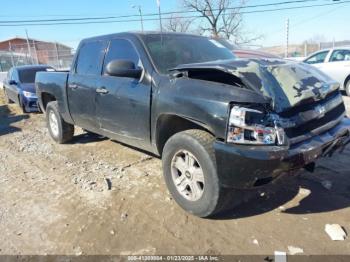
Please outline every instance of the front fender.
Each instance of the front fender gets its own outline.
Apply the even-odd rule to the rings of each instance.
[[[213,133],[217,139],[224,140],[226,136],[226,130],[229,113],[230,103],[258,103],[262,104],[270,102],[266,98],[254,91],[239,87],[207,81],[191,79],[185,77],[177,79],[165,81],[160,81],[160,85],[157,89],[153,98],[152,103],[153,110],[152,115],[153,123],[152,127],[154,131],[156,127],[156,120],[163,114],[176,115],[189,120],[203,127]]]

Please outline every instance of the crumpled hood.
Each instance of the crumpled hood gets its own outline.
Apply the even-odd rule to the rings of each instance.
[[[35,86],[35,84],[33,83],[21,83],[21,85],[20,86],[23,91],[31,92],[32,93],[36,93]]]
[[[178,71],[205,70],[220,70],[238,77],[247,87],[252,89],[266,97],[270,98],[273,107],[276,112],[282,112],[300,104],[307,99],[321,100],[329,93],[338,88],[340,85],[319,70],[307,64],[280,59],[239,59],[237,60],[226,60],[203,63],[180,65],[172,70]]]

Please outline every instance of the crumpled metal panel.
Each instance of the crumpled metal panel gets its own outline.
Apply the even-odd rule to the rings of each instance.
[[[271,98],[273,107],[276,112],[281,112],[300,104],[307,99],[321,100],[328,94],[338,88],[339,84],[317,69],[306,64],[280,59],[250,59],[248,60],[229,60],[204,63],[181,65],[173,69],[178,71],[201,70],[206,70],[210,69],[223,71],[240,78],[247,87],[259,92],[264,96]]]

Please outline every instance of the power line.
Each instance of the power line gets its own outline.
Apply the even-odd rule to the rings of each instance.
[[[22,20],[0,20],[0,23],[8,24],[15,23],[40,23],[45,22],[43,23],[50,22],[65,22],[97,20],[102,20],[117,19],[124,18],[139,17],[139,13],[134,15],[109,16],[99,17],[93,17],[71,18],[49,19]],[[273,6],[280,5],[284,5],[300,3],[314,2],[318,2],[323,0],[294,0],[292,1],[287,1],[271,3],[263,4],[251,5],[243,6],[227,7],[226,10],[244,9],[253,8]],[[185,13],[196,13],[196,10],[188,10],[184,11],[180,11],[162,12],[162,15],[187,14]],[[142,15],[145,17],[150,16],[158,16],[158,13],[150,13]],[[214,9],[211,11],[219,11],[219,9]]]
[[[117,23],[134,22],[138,22],[140,19],[128,19],[124,20],[120,20],[98,21],[92,21],[70,22],[65,22],[43,23],[39,23],[7,24],[3,24],[2,25],[0,21],[0,27],[7,27],[30,26],[40,26],[63,25],[73,25],[94,24]],[[258,10],[250,11],[245,11],[239,13],[241,14],[249,14],[256,13],[271,12],[288,10],[292,10],[305,8],[320,7],[338,5],[343,4],[350,3],[350,0],[348,1],[336,2],[324,4],[305,5],[299,6],[287,7],[271,9]],[[202,15],[198,15],[194,16],[188,16],[176,17],[181,19],[184,18],[198,18],[205,17]],[[147,18],[143,21],[158,21],[158,18]],[[173,17],[164,17],[161,19],[166,20],[173,19]],[[303,2],[310,1],[319,1],[317,0],[302,0]],[[190,11],[183,11],[186,13]],[[180,12],[173,12],[175,13],[181,13]],[[234,7],[229,9],[235,9]],[[131,17],[130,15],[126,17]],[[166,13],[162,13],[163,15]],[[273,4],[268,4],[271,5]]]
[[[341,6],[337,6],[337,7],[330,10],[324,11],[310,18],[305,19],[300,21],[296,23],[291,23],[291,28],[294,28],[299,26],[316,19],[322,16],[327,16],[340,8],[341,8]],[[274,34],[279,33],[285,31],[285,28],[282,28],[280,29],[268,32],[268,34]]]

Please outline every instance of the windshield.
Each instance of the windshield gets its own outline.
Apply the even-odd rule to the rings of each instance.
[[[39,68],[31,68],[19,70],[19,79],[21,83],[34,83],[35,81],[35,77],[37,72],[47,71],[51,68],[46,68],[43,67]]]
[[[153,34],[155,35],[146,35],[142,36],[146,46],[156,67],[160,73],[167,74],[169,69],[172,69],[179,65],[184,64],[197,63],[221,60],[234,59],[235,57],[231,51],[215,40],[197,36],[185,35],[171,35],[167,34],[159,35]]]

